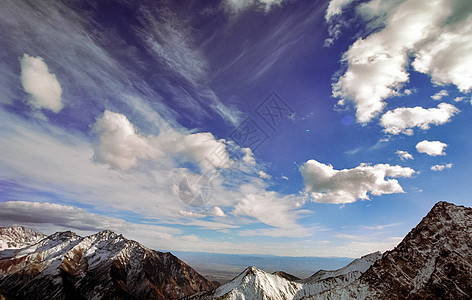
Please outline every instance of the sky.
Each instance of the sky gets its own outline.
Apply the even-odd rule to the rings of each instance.
[[[331,256],[358,257],[368,253],[392,249],[439,200],[472,207],[471,192],[472,106],[472,3],[468,0],[333,0],[329,1],[275,0],[158,1],[94,0],[41,1],[3,0],[0,9],[0,226],[24,225],[48,233],[67,229],[85,235],[109,228],[154,249],[242,254],[267,254],[291,256]]]

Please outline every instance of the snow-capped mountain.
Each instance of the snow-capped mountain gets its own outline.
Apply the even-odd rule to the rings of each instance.
[[[110,231],[103,231],[93,235],[81,237],[72,232],[59,232],[45,238],[34,244],[21,249],[9,250],[11,256],[0,258],[0,288],[10,295],[23,299],[177,299],[201,291],[210,290],[216,287],[214,283],[208,281],[189,266],[170,253],[164,253],[151,250],[134,241],[125,238]]]
[[[342,288],[338,287],[314,296],[308,299],[472,299],[472,209],[445,202],[438,202],[416,227],[410,232],[396,248],[385,253],[381,259],[377,261],[357,280]]]
[[[272,274],[267,273],[254,267],[249,267],[230,282],[221,286],[213,291],[205,293],[200,293],[188,299],[226,299],[230,300],[243,299],[265,299],[269,300],[296,299],[304,299],[309,296],[317,294],[335,287],[344,286],[354,281],[374,263],[381,256],[381,252],[376,252],[355,260],[345,267],[334,271],[330,271],[320,270],[312,276],[306,279],[298,280],[293,276],[284,272],[276,272]]]
[[[31,229],[20,226],[14,227],[0,227],[0,251],[7,249],[12,249],[21,248],[35,243],[46,237],[46,235],[35,231]]]
[[[307,279],[293,281],[250,267],[230,282],[210,292],[195,294],[187,299],[226,299],[230,300],[243,299],[389,299],[472,299],[472,209],[454,205],[446,202],[439,202],[403,240],[396,248],[381,255],[379,252],[370,254],[354,261],[345,267],[334,271],[319,271]]]

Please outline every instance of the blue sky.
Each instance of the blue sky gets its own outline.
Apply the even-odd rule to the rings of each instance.
[[[358,256],[379,250],[391,249],[440,200],[470,206],[471,151],[472,27],[472,6],[469,0],[403,1],[372,0],[368,1],[234,0],[210,1],[138,1],[132,4],[125,1],[4,1],[0,5],[1,83],[0,108],[0,226],[26,225],[48,233],[69,228],[83,234],[110,228],[155,249],[304,256]]]

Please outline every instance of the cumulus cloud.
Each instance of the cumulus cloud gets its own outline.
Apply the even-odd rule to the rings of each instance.
[[[21,81],[24,89],[31,97],[29,100],[29,105],[37,109],[46,109],[56,113],[62,110],[63,106],[61,97],[62,93],[62,89],[60,84],[57,79],[55,74],[50,73],[48,67],[41,57],[28,56],[30,55],[26,54],[21,58]]]
[[[391,97],[400,95],[404,84],[409,81],[408,65],[412,58],[411,64],[416,71],[430,75],[433,82],[438,85],[454,84],[461,92],[469,92],[472,87],[472,13],[472,4],[466,0],[459,5],[454,1],[445,0],[429,1],[407,0],[393,5],[387,5],[388,0],[373,0],[361,6],[361,15],[367,22],[367,26],[373,33],[364,38],[359,38],[342,57],[347,69],[333,85],[333,96],[340,99],[339,104],[344,105],[346,101],[351,101],[355,104],[357,120],[361,123],[367,123],[383,111],[385,104],[384,100]]]
[[[279,5],[285,0],[223,0],[222,4],[225,11],[232,14],[236,14],[246,10],[253,7],[264,10],[266,13],[269,12],[273,5]]]
[[[333,17],[342,13],[342,10],[352,2],[355,0],[331,0],[328,6],[326,11],[325,16],[326,21],[330,21]]]
[[[414,159],[412,155],[406,151],[401,150],[397,150],[396,153],[401,160],[406,160],[410,159],[412,160]]]
[[[413,135],[413,128],[418,127],[424,130],[428,130],[431,125],[439,125],[444,124],[450,121],[451,117],[460,112],[454,105],[446,103],[441,103],[435,108],[426,109],[418,106],[417,107],[409,108],[404,107],[395,109],[387,112],[381,117],[380,122],[381,126],[385,128],[383,132],[396,135],[402,133],[408,135]]]
[[[232,162],[227,151],[225,140],[216,140],[214,136],[208,132],[189,134],[182,134],[170,129],[161,133],[156,136],[151,135],[147,136],[141,135],[125,115],[108,111],[105,111],[103,115],[97,119],[93,127],[93,131],[97,136],[97,140],[94,145],[94,157],[96,161],[107,164],[116,169],[123,170],[127,170],[137,165],[140,160],[158,159],[164,157],[169,157],[197,163],[202,169],[221,168],[227,168],[231,167]]]
[[[220,217],[225,217],[226,215],[223,210],[219,207],[215,206],[212,211],[212,215]]]
[[[243,161],[252,165],[255,165],[256,163],[255,158],[254,158],[252,150],[249,148],[242,148],[241,150],[243,151],[244,155],[242,159]]]
[[[368,193],[378,196],[385,194],[404,193],[403,189],[397,180],[391,178],[404,177],[411,177],[415,172],[413,169],[396,165],[392,166],[388,164],[378,164],[376,165],[362,164],[355,168],[351,169],[335,170],[332,165],[327,165],[314,160],[309,160],[300,167],[300,171],[304,180],[305,186],[305,191],[311,194],[314,202],[329,203],[351,203],[357,200],[370,200]]]
[[[440,101],[443,97],[450,95],[449,94],[447,90],[442,90],[438,92],[432,96],[430,97],[434,100]]]
[[[258,174],[260,178],[267,179],[271,179],[272,177],[272,176],[268,174],[261,170],[257,172],[259,173]]]
[[[431,141],[423,140],[416,145],[416,148],[419,153],[424,153],[430,156],[433,156],[446,155],[445,150],[448,145],[439,141]]]
[[[108,111],[105,111],[102,117],[97,118],[96,122],[93,127],[93,131],[98,135],[98,141],[95,145],[95,159],[100,162],[106,163],[117,169],[126,170],[136,165],[139,159],[145,159],[154,158],[159,154],[159,149],[153,147],[150,138],[139,135],[133,125],[124,115]]]
[[[448,163],[448,164],[439,165],[435,165],[431,166],[430,170],[431,169],[433,171],[442,171],[446,169],[451,169],[453,165],[452,163]]]

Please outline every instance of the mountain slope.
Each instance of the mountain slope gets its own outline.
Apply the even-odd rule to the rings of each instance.
[[[110,231],[104,231],[85,237],[81,237],[70,231],[54,234],[29,247],[16,250],[10,258],[0,258],[0,286],[10,294],[25,299],[175,299],[201,291],[214,289],[215,285],[204,278],[191,268],[172,254],[154,251]]]
[[[194,295],[188,299],[331,299],[472,299],[472,209],[454,205],[446,202],[438,202],[416,227],[410,232],[396,248],[381,255],[377,252],[367,255],[336,271],[319,271],[309,278],[297,281],[291,281],[284,278],[266,273],[253,267],[247,269],[232,281],[210,292]]]
[[[0,227],[0,251],[7,249],[15,249],[24,247],[35,243],[46,237],[44,234],[37,232],[31,229],[20,226],[14,227]]]
[[[315,295],[308,299],[434,299],[472,299],[472,208],[458,206],[445,202],[438,202],[416,227],[410,232],[396,248],[388,252],[361,276],[358,280],[343,288],[336,288],[321,294]]]
[[[472,299],[472,209],[454,205],[446,202],[438,202],[427,215],[404,239],[395,249],[385,254],[383,258],[362,276],[362,282],[370,285],[374,295],[381,297],[387,295],[388,291],[395,293],[397,299],[406,298],[431,298],[454,299]]]
[[[267,273],[254,267],[249,267],[230,282],[220,287],[213,291],[205,293],[200,293],[188,298],[201,300],[212,299],[226,299],[230,300],[243,299],[268,299],[272,300],[293,299],[305,299],[305,298],[339,286],[345,286],[360,277],[362,273],[372,265],[381,255],[378,251],[355,260],[345,267],[334,271],[330,271],[320,270],[308,279],[299,280],[295,277],[280,271],[273,274]]]

